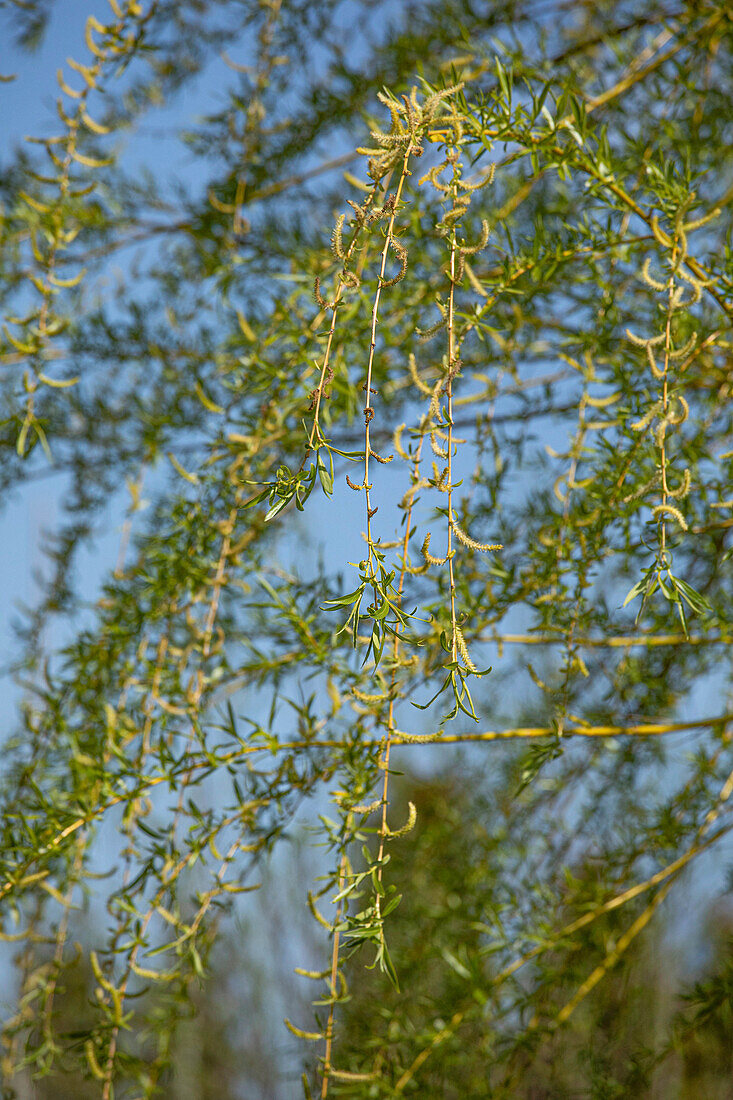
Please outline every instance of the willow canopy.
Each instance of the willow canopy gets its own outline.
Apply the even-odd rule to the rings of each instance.
[[[24,610],[6,666],[18,684],[2,772],[3,1095],[30,1097],[46,1076],[71,1077],[102,1100],[169,1095],[181,1024],[196,1008],[218,941],[268,875],[268,859],[304,821],[318,831],[320,874],[300,882],[292,929],[312,919],[318,966],[303,930],[302,999],[287,1015],[302,1081],[267,1096],[526,1096],[553,1035],[574,1051],[590,1006],[660,919],[666,896],[685,898],[698,863],[719,892],[733,817],[731,654],[731,420],[733,24],[722,0],[634,3],[569,0],[109,0],[109,7],[14,0],[3,7],[2,98],[29,84],[30,53],[72,10],[80,28],[73,57],[58,56],[56,115],[44,100],[26,108],[35,130],[3,156],[0,202],[2,495],[12,509],[43,484],[59,503],[34,606]],[[471,810],[475,841],[457,843],[467,809],[458,792],[424,808],[454,836],[451,894],[404,960],[391,947],[390,926],[440,869],[423,861],[420,785],[396,806],[397,772],[448,778],[459,757],[482,793]],[[91,977],[83,1011],[71,1025],[63,1001],[81,955]],[[615,1093],[583,1080],[535,1095],[645,1095],[633,1077]],[[657,1067],[675,1050],[672,1025],[651,1038],[647,1061]],[[700,1019],[731,996],[714,985],[701,1000]]]

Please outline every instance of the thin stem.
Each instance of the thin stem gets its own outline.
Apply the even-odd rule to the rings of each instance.
[[[457,630],[456,607],[456,589],[453,556],[453,473],[452,469],[453,449],[453,376],[455,367],[455,329],[454,306],[456,262],[456,233],[454,228],[451,233],[450,262],[450,284],[447,320],[448,346],[448,377],[446,389],[448,422],[447,460],[448,466],[447,478],[448,514],[447,551],[450,591],[451,635],[451,662],[457,662]]]
[[[313,448],[319,433],[319,414],[329,368],[336,328],[338,311],[346,284],[343,273],[347,268],[352,257],[358,241],[362,225],[356,227],[344,257],[342,275],[341,273],[331,309],[331,321],[318,385],[315,394],[315,402],[312,425],[305,454],[302,465],[304,465],[307,455]],[[361,210],[367,210],[373,203],[378,190],[382,184],[376,183],[367,198]],[[388,176],[386,186],[390,185]]]
[[[323,1063],[321,1091],[321,1100],[326,1100],[328,1094],[332,1056],[339,963],[340,933],[340,927],[347,902],[346,897],[341,897],[338,903],[334,926],[330,975],[330,988],[331,994],[328,1017],[325,1034],[326,1044]],[[338,892],[340,895],[345,888],[348,867],[346,853],[341,856],[339,867]],[[347,834],[349,830],[350,822],[347,818]]]
[[[667,419],[669,402],[668,383],[668,375],[671,346],[671,333],[672,317],[674,306],[674,273],[677,254],[677,243],[675,242],[672,254],[672,269],[668,284],[668,303],[665,328],[664,361],[662,384],[662,411],[663,421]],[[668,501],[666,437],[662,431],[659,443],[660,455],[661,487],[661,506],[666,509]],[[666,562],[666,550],[667,534],[666,511],[660,513],[660,554],[662,562]]]
[[[399,621],[395,627],[392,657],[392,669],[389,696],[389,704],[386,735],[382,741],[380,766],[383,770],[382,807],[379,837],[377,880],[381,885],[383,872],[382,863],[388,831],[387,823],[390,752],[395,732],[395,717],[394,713],[397,682],[397,673],[401,643],[400,626]],[[402,561],[397,591],[397,603],[401,606],[404,583],[407,571],[408,544],[413,530],[412,518],[415,496],[415,491],[411,491],[408,496],[404,537],[402,541]],[[424,430],[415,455],[412,475],[414,488],[419,486],[419,469],[424,436]],[[375,902],[378,918],[381,914],[381,897],[377,893]]]
[[[372,311],[369,353],[365,385],[364,383],[365,401],[364,413],[365,425],[364,484],[366,508],[366,533],[370,568],[373,566],[373,554],[374,546],[371,531],[371,520],[376,510],[371,507],[371,486],[369,482],[369,463],[371,448],[370,428],[374,413],[371,403],[373,365],[375,353],[379,306],[390,245],[393,239],[395,220],[403,189],[408,173],[408,164],[412,149],[409,144],[404,156],[396,193],[393,199],[389,222],[382,251],[379,275]]]

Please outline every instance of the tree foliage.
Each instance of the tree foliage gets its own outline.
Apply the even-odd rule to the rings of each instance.
[[[4,1024],[3,1082],[10,1096],[20,1074],[44,1075],[75,1062],[102,1098],[155,1095],[166,1084],[179,1027],[206,972],[224,915],[246,904],[267,857],[304,813],[317,822],[328,868],[302,895],[324,935],[324,964],[314,972],[314,1017],[286,1022],[305,1045],[305,1095],[396,1096],[420,1093],[434,1064],[478,1037],[491,1071],[470,1090],[517,1096],[542,1046],[574,1025],[691,866],[726,848],[733,788],[730,753],[730,358],[733,297],[730,222],[731,18],[722,2],[647,5],[426,0],[401,4],[287,0],[111,0],[108,17],[89,16],[78,53],[59,74],[58,124],[9,158],[0,186],[4,494],[54,475],[65,512],[47,545],[50,567],[39,602],[23,618],[13,670],[24,688],[1,790],[3,937],[17,943],[18,997]],[[399,818],[391,806],[394,769],[433,759],[444,770],[461,742],[485,778],[489,843],[472,856],[459,904],[405,965],[389,946],[402,895],[419,889],[420,865],[392,871],[421,810],[418,799]],[[104,925],[87,950],[96,990],[82,1029],[61,1028],[57,995],[74,960],[73,912],[88,901],[105,907]],[[364,965],[404,993],[386,1027],[340,1045],[339,1031]],[[203,84],[217,80],[218,110],[185,122],[146,171],[135,156],[149,118]],[[410,972],[423,964],[455,986],[453,1014],[412,1020]],[[121,545],[93,598],[79,566],[127,492]],[[54,6],[24,1],[2,16],[22,47],[34,46]],[[179,142],[189,151],[185,178],[170,179],[163,158]]]

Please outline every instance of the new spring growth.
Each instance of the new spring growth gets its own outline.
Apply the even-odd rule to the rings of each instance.
[[[416,332],[419,338],[421,343],[427,342],[440,332],[446,327],[447,319],[447,311],[440,301],[435,303],[443,314],[441,319],[427,329],[416,328]]]
[[[375,459],[378,463],[382,464],[386,464],[390,463],[393,459],[395,455],[390,455],[386,458],[379,455],[370,445],[369,450],[370,456]]]
[[[409,96],[402,96],[401,101],[382,92],[378,93],[379,100],[388,108],[391,118],[391,127],[388,133],[375,128],[369,132],[375,145],[360,147],[357,151],[369,158],[368,173],[373,180],[381,179],[404,158],[406,153],[419,157],[423,153],[422,141],[428,129],[439,115],[446,100],[461,90],[464,84],[460,83],[432,94],[420,105],[417,96],[417,88],[413,87]]]
[[[331,235],[331,247],[335,258],[344,261],[345,259],[345,253],[343,248],[342,231],[345,219],[345,214],[341,213],[337,218],[334,228]]]
[[[407,270],[407,250],[399,241],[392,237],[389,242],[397,257],[400,266],[396,275],[390,279],[385,279],[381,281],[381,287],[393,287],[403,279]]]
[[[431,388],[425,383],[419,375],[414,354],[410,352],[408,359],[408,368],[412,382],[421,393],[426,396],[431,396],[432,392]]]
[[[404,449],[402,445],[402,434],[406,426],[406,422],[404,422],[395,429],[393,436],[393,445],[398,455],[404,460],[409,462],[410,458],[409,454]],[[412,358],[414,363],[414,357],[410,357]]]
[[[667,503],[659,505],[652,509],[652,515],[656,517],[661,516],[668,515],[676,521],[684,531],[688,531],[688,525],[679,509]]]
[[[687,300],[683,300],[684,287],[673,288],[671,301],[674,309],[686,308],[700,301],[704,286],[709,284],[698,279],[681,268],[675,272],[676,276],[682,279],[692,287],[691,295]],[[669,289],[668,285],[653,278],[650,272],[650,259],[646,258],[641,273],[642,279],[649,287],[659,292],[663,292]]]
[[[454,628],[454,637],[457,649],[464,663],[466,669],[470,672],[477,674],[479,670],[470,657],[468,650],[461,628],[456,624]]]
[[[329,300],[324,297],[321,290],[320,280],[320,276],[316,274],[314,281],[314,295],[317,303],[322,311],[326,311],[333,310],[337,304],[337,300]]]
[[[667,521],[674,521],[684,533],[689,529],[688,522],[675,502],[683,500],[689,493],[691,482],[690,469],[686,467],[676,487],[670,487],[671,466],[667,448],[667,434],[670,427],[682,424],[689,417],[689,407],[684,397],[672,391],[672,371],[676,364],[682,364],[680,371],[693,360],[698,341],[697,332],[693,331],[675,346],[675,318],[679,313],[700,301],[704,284],[686,269],[688,250],[686,230],[693,227],[684,225],[684,216],[687,206],[682,206],[675,217],[673,234],[662,230],[656,217],[651,222],[654,237],[666,252],[670,273],[667,281],[652,274],[649,257],[644,261],[640,273],[641,281],[651,290],[665,297],[660,306],[665,318],[663,331],[654,336],[643,338],[628,328],[625,335],[633,345],[644,349],[652,375],[659,383],[659,394],[641,417],[630,425],[633,431],[640,432],[651,427],[658,454],[658,473],[625,499],[629,501],[644,497],[649,489],[658,486],[661,499],[651,510],[652,518],[658,522],[660,560],[666,562]],[[658,585],[665,597],[676,604],[686,635],[687,631],[681,598],[696,610],[696,603],[690,601],[690,591],[679,578],[673,578],[667,564],[668,583],[662,584],[661,571],[635,586],[630,593],[631,599],[642,593],[642,606]],[[685,298],[685,285],[691,288],[691,293]]]
[[[451,528],[456,537],[462,544],[471,549],[480,552],[486,552],[497,551],[503,549],[503,544],[483,544],[476,541],[463,531],[453,517],[451,517]]]
[[[439,423],[443,421],[443,417],[440,407],[440,400],[447,384],[447,379],[444,377],[439,378],[431,392],[431,399],[429,409],[429,416],[432,421]]]
[[[430,442],[431,448],[436,457],[444,459],[448,457],[447,451],[440,446],[436,439],[437,431],[430,431]]]
[[[667,494],[668,498],[677,499],[683,499],[689,494],[691,483],[691,476],[689,468],[685,468],[680,484],[675,490],[671,490],[668,488]]]
[[[442,558],[438,558],[431,554],[430,555],[429,548],[431,539],[431,535],[429,532],[425,537],[421,548],[421,552],[425,560],[428,565],[444,565],[448,560],[448,555]]]
[[[456,293],[462,283],[467,256],[476,254],[487,245],[489,237],[489,223],[482,219],[480,236],[474,244],[460,243],[459,234],[474,192],[481,186],[491,183],[494,177],[493,166],[485,179],[473,184],[463,182],[459,151],[462,129],[456,119],[452,145],[447,149],[443,163],[426,175],[444,200],[442,217],[436,227],[438,234],[446,239],[448,246],[448,264],[443,270],[449,281],[446,306],[440,308],[441,322],[421,335],[426,336],[445,328],[447,336],[446,353],[443,357],[443,373],[434,386],[430,396],[429,416],[431,448],[436,457],[447,460],[446,470],[440,477],[434,463],[436,488],[447,493],[447,551],[444,559],[438,559],[429,552],[429,535],[423,542],[422,553],[427,565],[448,563],[450,592],[451,658],[448,674],[438,694],[447,688],[453,689],[454,708],[446,717],[454,717],[460,711],[477,720],[474,705],[465,682],[466,674],[480,674],[471,659],[457,619],[453,536],[469,549],[485,551],[502,548],[497,544],[482,544],[471,538],[455,520],[453,512],[453,484],[452,467],[455,445],[459,442],[453,435],[453,386],[460,374],[462,363],[460,351],[463,334],[457,324]],[[443,170],[450,171],[450,183],[443,183],[439,178]],[[444,397],[446,404],[445,411],[440,404]],[[463,667],[457,662],[460,656]]]
[[[689,407],[685,398],[680,395],[671,395],[670,400],[679,401],[680,410],[677,414],[669,405],[665,416],[663,401],[660,399],[653,403],[640,418],[629,425],[633,431],[640,432],[649,426],[655,418],[661,415],[665,423],[677,425],[684,422],[689,414]]]
[[[395,738],[402,742],[416,744],[427,744],[432,743],[443,736],[444,731],[441,728],[437,733],[427,734],[413,734],[400,730],[394,730]]]
[[[449,486],[448,478],[449,472],[449,467],[445,466],[442,471],[438,469],[437,464],[433,462],[432,467],[433,477],[430,483],[438,492],[448,492]]]
[[[408,801],[408,820],[403,826],[397,829],[387,829],[385,835],[390,838],[398,838],[406,835],[414,828],[417,817],[417,810],[415,805],[412,801]]]

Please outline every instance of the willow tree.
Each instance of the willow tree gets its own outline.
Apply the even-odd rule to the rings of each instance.
[[[571,1027],[692,865],[725,848],[733,791],[730,746],[730,337],[733,306],[729,204],[732,26],[722,2],[645,5],[427,0],[401,4],[287,0],[111,0],[108,16],[90,15],[76,55],[59,72],[58,124],[7,159],[2,184],[3,495],[54,474],[64,512],[46,547],[52,567],[19,632],[12,670],[23,686],[16,727],[5,746],[2,854],[3,937],[14,944],[18,995],[5,1020],[2,1072],[7,1094],[62,1066],[86,1073],[99,1097],[152,1096],[165,1088],[176,1038],[227,912],[246,907],[265,857],[309,809],[328,854],[328,872],[301,892],[322,933],[323,967],[312,971],[314,1015],[286,1022],[303,1041],[304,1095],[418,1095],[432,1068],[467,1042],[483,1044],[486,1094],[514,1096],[544,1036]],[[390,920],[403,894],[419,887],[419,864],[391,875],[391,853],[409,850],[420,799],[399,819],[390,809],[394,771],[433,761],[438,774],[466,742],[486,784],[486,860],[470,867],[449,928],[435,928],[456,988],[451,1017],[411,1015],[411,970],[389,952]],[[73,913],[89,900],[107,912],[87,951],[96,989],[82,1028],[63,1029],[58,994],[76,957]],[[369,967],[405,992],[386,1025],[338,1047],[350,985]],[[79,573],[80,562],[126,494],[122,539],[98,592]],[[20,48],[37,42],[53,4],[10,4],[4,17]],[[144,140],[146,121],[176,102],[180,127],[156,157]],[[182,94],[216,86],[217,112],[187,119]],[[190,152],[184,177],[171,182],[164,167],[177,139]]]

